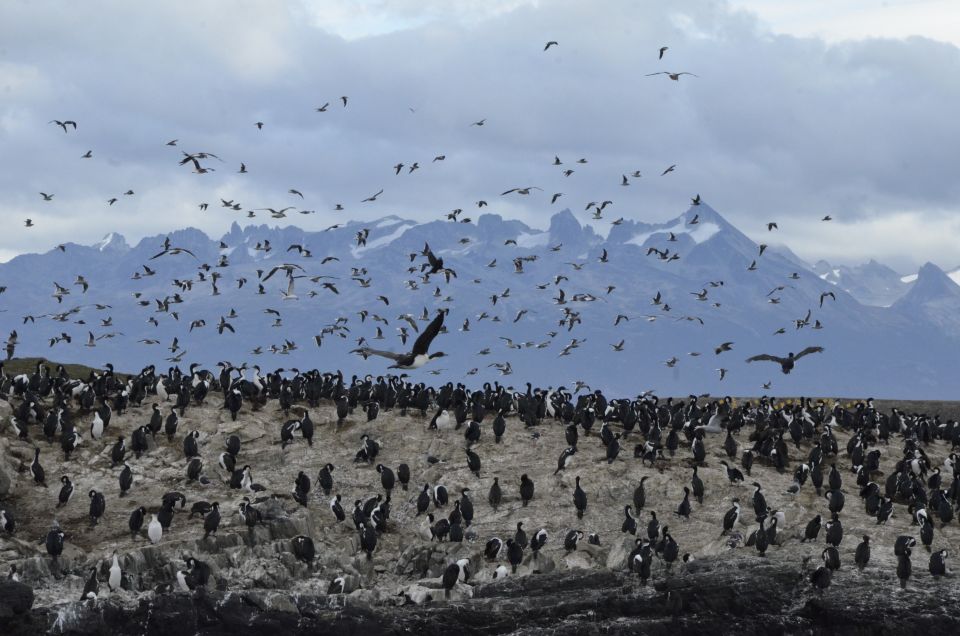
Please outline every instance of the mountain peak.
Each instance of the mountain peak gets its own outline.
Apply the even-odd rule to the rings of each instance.
[[[101,252],[113,252],[126,251],[130,249],[123,236],[114,232],[110,232],[100,241],[91,246]]]
[[[931,262],[927,262],[919,270],[916,279],[909,292],[898,301],[896,305],[917,305],[948,298],[960,298],[960,287],[941,269]]]

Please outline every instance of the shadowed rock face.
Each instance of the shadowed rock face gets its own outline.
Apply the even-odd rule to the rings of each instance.
[[[634,577],[612,572],[571,572],[508,579],[502,583],[478,586],[471,600],[447,604],[390,606],[342,596],[207,592],[165,594],[141,600],[135,607],[121,607],[109,601],[36,609],[33,613],[0,619],[0,624],[17,634],[45,634],[51,626],[56,633],[92,634],[97,633],[171,635],[190,633],[214,634],[317,633],[360,634],[367,636],[402,633],[445,634],[572,634],[593,633],[626,634],[757,634],[786,633],[917,634],[951,633],[960,624],[948,604],[957,600],[919,591],[894,592],[895,583],[864,577],[856,589],[832,589],[826,594],[812,596],[796,569],[774,560],[711,558],[648,587],[641,587]]]
[[[110,443],[150,419],[149,403],[114,416],[101,442],[86,441],[68,462],[31,427],[32,443],[11,438],[9,428],[0,429],[0,466],[11,478],[10,492],[0,507],[15,511],[19,527],[13,536],[0,535],[0,575],[16,564],[25,585],[0,585],[0,634],[85,633],[149,634],[382,633],[717,633],[846,632],[870,634],[939,633],[958,627],[953,616],[960,590],[953,578],[936,581],[926,573],[926,552],[914,551],[914,576],[905,592],[898,587],[892,544],[898,534],[918,535],[904,504],[898,501],[893,517],[882,527],[864,513],[845,455],[838,460],[847,494],[840,570],[825,593],[813,591],[804,559],[817,566],[824,542],[799,543],[805,523],[817,513],[829,519],[825,501],[807,483],[796,496],[784,494],[793,478],[757,461],[751,478],[762,482],[769,505],[786,513],[778,545],[761,558],[752,548],[732,547],[720,536],[721,520],[734,496],[746,505],[737,532],[746,537],[755,527],[748,486],[730,485],[719,461],[726,458],[722,435],[706,437],[706,463],[698,470],[707,490],[703,505],[693,503],[689,522],[673,515],[691,478],[690,451],[685,445],[656,468],[643,465],[629,451],[640,435],[629,436],[618,459],[610,465],[596,433],[581,437],[573,465],[555,477],[556,459],[566,444],[563,425],[548,420],[536,428],[537,436],[511,415],[502,444],[494,442],[488,415],[473,450],[484,460],[479,479],[465,465],[463,430],[427,431],[428,418],[385,411],[372,423],[358,410],[338,429],[334,407],[326,402],[309,412],[317,428],[312,448],[298,436],[286,449],[278,444],[283,416],[272,401],[260,411],[243,410],[235,423],[212,396],[204,407],[189,406],[172,443],[161,433],[141,459],[127,458],[135,476],[132,492],[120,499],[116,468],[110,469]],[[381,536],[371,561],[360,552],[352,522],[337,523],[315,484],[305,508],[288,494],[300,469],[314,479],[323,463],[334,463],[334,493],[341,493],[348,516],[354,500],[385,494],[373,466],[353,462],[361,433],[369,433],[383,444],[378,460],[391,467],[408,462],[412,474],[410,490],[393,489],[389,530]],[[693,561],[667,566],[656,558],[647,587],[625,567],[634,537],[620,532],[624,507],[645,475],[646,507],[637,516],[641,535],[653,510]],[[416,498],[423,484],[444,483],[452,497],[449,505],[429,511],[444,518],[464,487],[469,488],[476,514],[463,543],[429,541],[419,536],[424,516],[416,517]],[[487,562],[483,553],[487,538],[510,538],[521,520],[529,538],[542,526],[551,538],[535,559],[528,549],[516,575],[494,580],[494,570],[507,561]],[[155,514],[163,492],[183,491],[188,501],[156,546],[126,529],[130,511],[141,504]],[[215,461],[227,436],[234,432],[244,439],[238,464],[251,464],[255,481],[267,489],[258,495],[229,488]],[[184,432],[197,428],[207,485],[186,482],[182,443]],[[178,592],[176,575],[190,555],[210,565],[212,578],[206,589]],[[190,505],[201,500],[220,502],[223,519],[218,535],[204,541],[201,518],[189,518]],[[64,553],[55,564],[37,542],[55,517],[68,535]],[[449,563],[468,558],[472,575],[445,599],[439,578]],[[96,527],[89,526],[86,493],[91,487],[106,493],[107,512]],[[234,511],[244,495],[254,499],[265,523],[248,530]],[[310,565],[293,557],[290,540],[300,533],[312,537],[318,552]],[[853,565],[853,551],[862,534],[872,535],[872,562],[862,574]],[[571,528],[601,535],[599,547],[584,541],[570,554],[563,548],[563,535]],[[50,489],[34,485],[29,470],[34,442],[39,445]],[[882,449],[879,482],[892,471],[900,450],[898,437]],[[70,474],[77,492],[66,507],[56,509],[57,479]],[[78,602],[90,567],[99,568],[99,600]],[[960,536],[955,522],[937,530],[933,550],[955,546]],[[589,499],[584,519],[578,519],[571,497],[577,475]],[[114,549],[125,574],[120,589],[109,591],[107,582]],[[536,482],[535,498],[524,508],[517,492],[522,472]],[[923,446],[933,465],[941,465],[951,448],[940,441]],[[485,497],[496,475],[505,495],[496,512]],[[799,449],[789,445],[790,467],[806,458],[811,443],[804,441]],[[346,594],[327,594],[333,578],[344,577]],[[8,422],[9,406],[0,401],[0,421]],[[748,444],[749,427],[736,439],[742,448]],[[837,430],[838,441],[843,448],[850,434]],[[78,416],[82,431],[92,417]]]

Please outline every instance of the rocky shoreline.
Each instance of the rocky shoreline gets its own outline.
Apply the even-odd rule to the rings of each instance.
[[[4,583],[0,589],[0,631],[8,635],[70,634],[174,635],[187,634],[305,634],[328,633],[376,636],[383,634],[617,634],[818,634],[822,633],[923,635],[956,633],[960,620],[951,610],[959,600],[956,586],[944,583],[941,595],[922,590],[899,590],[896,580],[841,570],[837,577],[861,577],[855,585],[834,586],[828,594],[815,594],[799,568],[776,559],[751,556],[726,559],[716,557],[699,560],[645,587],[629,574],[606,571],[569,571],[513,578],[472,588],[472,597],[446,602],[437,588],[437,600],[416,604],[401,596],[390,599],[367,589],[345,595],[301,594],[267,590],[225,591],[199,589],[190,593],[153,594],[128,607],[109,599],[26,609],[22,600],[33,592],[24,584]]]

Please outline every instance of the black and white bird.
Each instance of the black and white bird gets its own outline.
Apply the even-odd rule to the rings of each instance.
[[[352,353],[358,353],[365,359],[371,355],[381,356],[394,360],[394,363],[387,368],[408,369],[418,369],[432,360],[447,355],[443,352],[427,353],[433,340],[440,332],[443,325],[445,311],[440,311],[430,324],[426,327],[416,340],[411,351],[406,353],[397,353],[365,347],[353,350]]]

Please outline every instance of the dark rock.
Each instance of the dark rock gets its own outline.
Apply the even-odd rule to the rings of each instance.
[[[34,600],[34,594],[31,587],[23,583],[11,581],[0,581],[0,618],[7,618],[17,615],[25,614],[30,611]]]

